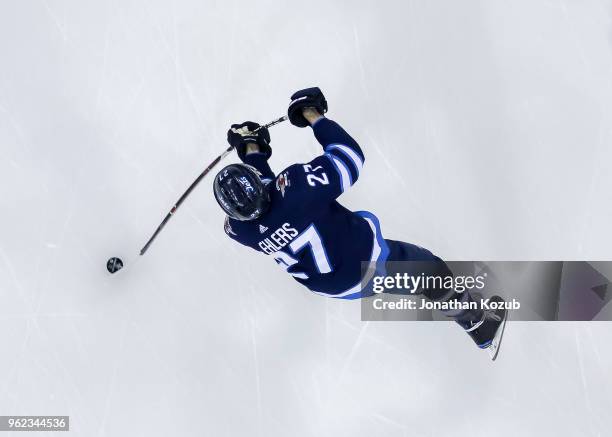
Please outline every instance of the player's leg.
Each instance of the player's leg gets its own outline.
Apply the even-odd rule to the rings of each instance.
[[[419,275],[424,274],[428,276],[445,277],[452,277],[453,274],[444,261],[426,249],[412,244],[393,240],[386,240],[390,252],[387,261],[387,275],[393,275],[400,273],[408,273],[412,275]],[[498,344],[494,344],[498,336],[500,340],[506,316],[505,310],[489,311],[484,311],[478,303],[475,309],[454,309],[442,311],[445,316],[453,319],[462,326],[478,346],[482,348],[489,348],[493,343],[496,355]],[[455,301],[465,303],[475,302],[474,297],[468,291],[458,292],[442,288],[427,288],[421,291],[424,296],[433,301],[446,302]],[[492,301],[503,300],[498,297],[493,297]]]
[[[439,277],[452,277],[453,274],[444,261],[426,249],[416,245],[404,242],[392,240],[386,240],[390,252],[387,261],[387,274],[391,276],[397,273],[408,273],[414,276],[418,276],[422,274]],[[454,301],[463,302],[473,302],[473,298],[469,292],[458,293],[454,290],[428,288],[420,291],[424,296],[433,301],[446,302]],[[448,317],[453,319],[467,330],[482,318],[482,310],[448,310],[442,312]]]

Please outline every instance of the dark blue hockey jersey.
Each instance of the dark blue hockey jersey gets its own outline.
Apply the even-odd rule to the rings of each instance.
[[[361,297],[362,261],[384,261],[388,254],[388,248],[381,234],[379,222],[374,215],[366,211],[352,212],[338,203],[335,199],[356,182],[363,167],[364,155],[356,141],[335,122],[326,118],[320,118],[312,127],[316,138],[322,146],[324,153],[306,164],[293,164],[275,176],[264,154],[256,153],[247,154],[243,162],[257,168],[270,193],[271,201],[270,210],[260,218],[252,221],[240,221],[226,217],[225,230],[228,236],[242,244],[273,257],[277,263],[298,281],[316,293],[339,298],[352,299]]]

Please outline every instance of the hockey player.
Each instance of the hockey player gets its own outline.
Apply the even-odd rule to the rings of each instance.
[[[310,126],[323,149],[321,154],[306,164],[293,164],[275,175],[267,162],[272,153],[268,129],[262,128],[255,132],[259,125],[253,122],[232,125],[227,134],[228,142],[235,147],[242,164],[228,165],[219,172],[214,181],[214,196],[227,215],[224,228],[227,235],[238,242],[270,256],[296,280],[317,294],[335,298],[354,299],[370,294],[361,286],[369,281],[372,271],[362,272],[361,261],[393,266],[392,261],[428,261],[437,274],[452,275],[444,262],[429,251],[416,245],[383,238],[379,221],[373,214],[365,211],[353,212],[341,205],[336,199],[356,182],[363,168],[365,158],[361,147],[340,125],[324,116],[328,108],[326,100],[320,89],[315,87],[298,91],[292,95],[287,116],[293,125],[302,128]],[[474,310],[448,311],[446,315],[454,319],[464,328],[479,347],[489,349],[493,359],[496,355],[506,316],[506,310],[493,311]],[[472,300],[470,293],[441,290],[424,290],[425,296],[435,301]],[[502,299],[494,296],[493,301]]]

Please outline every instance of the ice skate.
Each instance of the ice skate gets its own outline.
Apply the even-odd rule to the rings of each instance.
[[[481,320],[475,323],[471,327],[466,328],[466,332],[474,341],[479,348],[487,350],[492,360],[495,360],[498,354],[508,313],[504,307],[497,309],[485,309]],[[498,296],[493,296],[490,300],[491,303],[504,302],[504,299]]]

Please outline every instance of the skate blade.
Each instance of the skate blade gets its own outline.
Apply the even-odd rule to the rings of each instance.
[[[491,345],[486,348],[492,361],[496,360],[501,344],[505,327],[508,317],[508,310],[506,310],[504,317],[501,324],[498,329],[491,343]]]

